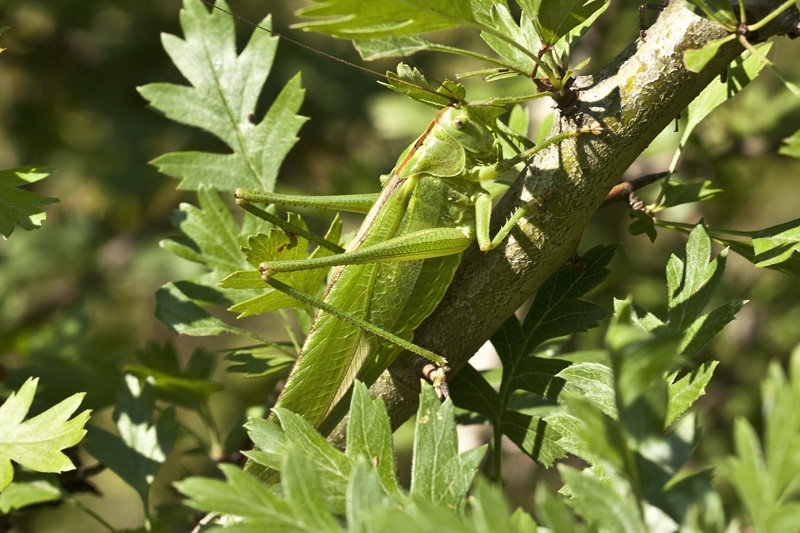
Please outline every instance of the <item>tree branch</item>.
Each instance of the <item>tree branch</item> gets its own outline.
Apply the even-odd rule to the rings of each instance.
[[[486,254],[473,246],[464,253],[460,268],[440,306],[415,332],[414,342],[447,358],[455,374],[493,333],[573,254],[584,229],[609,192],[629,166],[664,128],[743,51],[735,40],[724,45],[701,73],[688,72],[683,63],[684,52],[726,36],[726,31],[717,24],[699,17],[678,2],[672,2],[647,32],[645,41],[636,40],[596,75],[577,78],[572,87],[574,99],[561,105],[552,134],[598,122],[604,127],[600,135],[585,134],[539,153],[492,213],[495,231],[516,207],[532,200],[536,206],[511,234],[505,244]],[[384,398],[395,428],[415,412],[420,379],[406,358],[400,358],[371,389],[372,394]],[[794,9],[758,32],[760,40],[776,34],[796,35],[800,29],[798,11]],[[332,438],[341,439],[344,433],[341,425]]]

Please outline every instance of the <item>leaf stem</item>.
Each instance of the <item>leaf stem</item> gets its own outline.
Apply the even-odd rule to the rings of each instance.
[[[778,16],[787,9],[794,5],[795,5],[796,0],[786,0],[782,5],[777,8],[768,15],[759,21],[751,25],[746,26],[749,32],[756,31],[762,28]]]
[[[120,531],[93,510],[81,502],[77,499],[71,496],[67,497],[63,500],[69,504],[74,506],[93,518],[104,526],[110,531],[115,532]]]
[[[755,47],[751,45],[743,35],[739,35],[738,39],[741,44],[756,57],[772,70],[773,72],[786,87],[791,92],[800,99],[800,88],[785,78],[779,69],[765,56],[759,53]]]

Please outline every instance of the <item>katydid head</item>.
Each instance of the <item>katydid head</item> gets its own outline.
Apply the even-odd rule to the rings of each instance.
[[[452,105],[440,112],[436,119],[439,126],[460,145],[478,159],[483,159],[491,155],[494,151],[494,138],[488,125],[483,122],[476,114],[471,112],[470,106]]]

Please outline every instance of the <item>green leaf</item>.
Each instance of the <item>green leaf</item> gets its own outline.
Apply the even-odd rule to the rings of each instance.
[[[795,158],[800,159],[800,129],[791,136],[783,140],[783,144],[779,150],[780,154]]]
[[[232,364],[225,369],[229,372],[244,373],[248,377],[263,377],[278,373],[292,366],[296,359],[293,355],[289,354],[283,346],[273,343],[269,343],[263,346],[237,349],[224,358]]]
[[[565,451],[583,459],[591,464],[598,464],[601,460],[611,465],[621,472],[627,470],[630,462],[625,444],[623,428],[619,422],[611,419],[590,402],[585,400],[578,396],[564,395],[563,400],[568,409],[567,413],[548,416],[547,421],[561,436],[557,443]]]
[[[536,514],[541,523],[552,531],[557,531],[561,533],[574,533],[579,530],[576,519],[566,503],[566,499],[558,496],[553,493],[551,489],[544,484],[540,484],[537,489]]]
[[[392,434],[387,411],[383,402],[378,399],[373,400],[370,396],[366,386],[361,382],[357,382],[354,386],[348,423],[346,454],[354,464],[360,456],[374,465],[384,491],[397,497],[400,495],[400,488],[397,482]]]
[[[499,531],[536,533],[537,528],[530,515],[519,509],[512,515],[510,511],[509,504],[500,487],[489,483],[480,477],[476,483],[469,502],[472,513],[467,516],[473,531],[481,533],[493,533]]]
[[[758,231],[752,242],[755,255],[755,265],[761,268],[768,267],[787,262],[796,253],[800,253],[800,218],[785,223]]]
[[[244,472],[238,466],[222,463],[219,467],[227,481],[198,477],[191,477],[175,483],[176,488],[183,494],[189,497],[185,504],[201,511],[225,514],[241,517],[254,526],[267,526],[276,531],[296,531],[300,521],[294,514],[290,504],[272,493],[270,489],[253,476]]]
[[[743,257],[757,266],[776,270],[792,276],[800,276],[800,255],[794,252],[800,249],[797,245],[797,227],[800,227],[800,219],[795,219],[775,226],[759,230],[749,231],[733,231],[720,228],[709,229],[715,241],[727,246]],[[756,242],[758,242],[759,253],[756,252]]]
[[[689,71],[696,72],[702,71],[705,67],[716,55],[722,45],[732,40],[730,35],[723,38],[708,41],[702,48],[696,49],[687,49],[684,55],[684,64]]]
[[[302,518],[302,530],[326,532],[331,531],[344,531],[338,525],[328,509],[327,503],[324,498],[320,478],[315,468],[315,463],[309,461],[299,452],[294,449],[290,449],[286,457],[282,471],[282,484],[287,502],[291,507],[293,517]]]
[[[612,371],[608,366],[596,363],[578,363],[566,368],[557,375],[566,380],[564,392],[584,398],[600,409],[603,413],[613,419],[618,419],[614,386],[614,379]]]
[[[650,240],[651,243],[655,241],[657,237],[657,233],[655,227],[655,222],[652,216],[648,213],[642,210],[636,210],[632,209],[628,212],[635,220],[630,225],[628,229],[631,235],[635,236],[637,235],[646,234]]]
[[[374,517],[392,509],[394,502],[386,494],[378,474],[368,461],[362,458],[357,463],[354,469],[348,486],[347,499],[347,520],[350,531],[376,532],[381,531],[374,527],[372,522]]]
[[[663,204],[662,207],[666,208],[688,203],[705,201],[715,197],[724,191],[720,189],[713,188],[711,180],[695,179],[682,182],[678,182],[671,180],[665,184]]]
[[[239,328],[231,326],[214,317],[191,300],[181,288],[184,284],[169,283],[156,291],[156,318],[169,329],[178,333],[193,336],[213,336],[225,333],[238,335],[259,340],[255,333]]]
[[[523,452],[539,464],[545,466],[552,466],[557,459],[566,455],[559,442],[562,436],[555,426],[551,425],[547,419],[522,413],[508,409],[503,415],[499,430]]]
[[[483,8],[478,1],[428,0],[411,0],[374,2],[367,0],[315,0],[316,4],[297,11],[298,16],[318,20],[296,24],[295,27],[316,31],[348,39],[411,35],[447,29],[463,25],[478,24],[477,16]]]
[[[762,383],[764,439],[763,447],[751,424],[743,419],[736,420],[734,428],[735,455],[729,459],[729,463],[733,484],[744,506],[755,531],[787,531],[796,529],[800,523],[800,507],[796,500],[797,487],[800,483],[800,456],[796,452],[800,446],[800,412],[796,409],[800,399],[800,347],[796,347],[790,359],[788,378],[778,363],[771,364],[767,378]]]
[[[90,411],[86,410],[74,417],[69,419],[83,400],[85,393],[75,394],[32,418],[25,419],[29,412],[38,384],[38,378],[29,378],[17,392],[11,394],[0,408],[0,492],[13,481],[14,473],[11,461],[36,471],[57,473],[75,469],[74,465],[61,450],[76,445],[86,433],[84,427],[89,418]]]
[[[177,432],[174,407],[169,407],[160,414],[155,422],[151,422],[155,408],[155,391],[149,383],[140,381],[135,376],[126,375],[121,389],[118,394],[113,417],[119,433],[119,437],[94,426],[89,428],[89,438],[86,444],[87,450],[102,463],[114,472],[124,481],[135,489],[144,503],[148,502],[148,493],[156,474],[174,445]]]
[[[687,120],[681,140],[680,145],[683,146],[694,128],[714,109],[738,93],[756,77],[764,66],[760,60],[747,50],[729,65],[725,81],[715,81],[710,84],[692,101],[687,110]],[[756,46],[756,50],[761,54],[767,54],[771,48],[772,43],[762,43]]]
[[[477,472],[477,468],[485,453],[486,446],[477,447],[459,456],[457,447],[456,426],[453,414],[453,403],[448,399],[442,404],[429,384],[423,383],[416,425],[410,496],[416,501],[424,501],[433,505],[456,510],[463,509],[466,499],[467,492]]]
[[[701,223],[692,230],[686,246],[686,258],[685,263],[675,256],[671,256],[667,264],[668,304],[668,315],[666,326],[671,332],[680,333],[683,337],[679,350],[687,357],[693,355],[720,330],[733,319],[744,302],[740,301],[732,301],[703,316],[703,311],[710,301],[719,284],[726,265],[727,251],[723,250],[716,258],[710,260],[711,252],[711,245],[707,230]]]
[[[63,498],[64,494],[55,477],[51,479],[47,478],[42,478],[26,482],[15,481],[11,483],[0,492],[0,513],[9,514],[13,511],[32,505],[46,502],[59,500]]]
[[[491,14],[493,26],[500,34],[484,30],[481,34],[481,38],[502,58],[512,64],[522,72],[532,73],[536,64],[531,56],[536,54],[544,46],[527,9],[522,11],[519,23],[515,21],[508,7],[502,3],[492,4]]]
[[[714,371],[718,365],[718,361],[709,361],[696,370],[687,374],[678,380],[670,384],[669,389],[669,400],[666,421],[666,426],[670,425],[682,414],[687,410],[705,393],[705,389],[712,377]]]
[[[629,434],[640,442],[661,435],[664,427],[668,400],[666,375],[682,362],[678,348],[681,337],[676,333],[663,329],[650,333],[644,332],[630,323],[630,306],[628,302],[615,301],[615,321],[607,332],[606,342],[609,347],[615,378],[617,405],[619,416]]]
[[[464,100],[466,95],[465,90],[462,84],[446,81],[441,84],[434,84],[415,67],[410,67],[404,63],[399,63],[396,69],[396,73],[386,72],[387,83],[380,82],[381,84],[394,91],[434,107],[439,108]]]
[[[712,81],[689,105],[687,109],[688,118],[683,130],[682,136],[670,165],[670,173],[674,171],[690,136],[696,127],[708,114],[740,91],[756,77],[764,66],[758,57],[746,50],[728,66],[725,81]],[[689,70],[700,71],[713,57],[721,45],[727,38],[709,42],[704,49],[696,50],[686,50],[684,60]],[[756,50],[761,54],[769,53],[772,43],[762,43],[755,46]],[[663,183],[662,192],[662,203],[668,191],[667,187],[670,182],[667,178]],[[648,233],[654,241],[654,233]],[[663,208],[659,204],[658,209]]]
[[[344,511],[347,483],[353,467],[352,461],[342,452],[336,449],[302,417],[283,408],[274,408],[273,412],[277,415],[286,436],[287,442],[291,443],[290,449],[302,454],[307,461],[313,462],[320,477],[331,509],[337,512]]]
[[[137,354],[142,366],[129,365],[125,367],[126,371],[153,385],[161,399],[193,409],[202,414],[210,396],[223,389],[222,385],[211,381],[216,364],[216,359],[214,355],[199,348],[194,351],[188,361],[185,370],[181,368],[178,354],[170,343],[160,347],[157,343],[152,342]]]
[[[47,215],[41,210],[42,206],[58,202],[57,198],[44,198],[34,193],[25,190],[20,187],[41,180],[56,171],[51,167],[41,166],[25,166],[11,169],[0,170],[0,233],[6,238],[10,236],[16,224],[26,230],[38,229]]]
[[[243,248],[247,262],[257,269],[262,262],[270,261],[297,260],[330,256],[333,252],[319,245],[312,253],[307,255],[309,241],[301,237],[290,238],[284,232],[273,230],[267,235],[263,234],[251,235],[248,239],[247,246]],[[258,270],[235,272],[220,282],[220,287],[233,289],[248,288],[260,289],[258,295],[240,302],[230,307],[230,311],[239,313],[238,318],[266,313],[285,308],[305,308],[301,302],[267,285],[263,280]],[[326,284],[328,268],[281,273],[274,275],[276,279],[308,294],[320,294]],[[333,242],[338,242],[341,236],[341,219],[336,215],[324,238]],[[290,213],[287,221],[303,230],[307,229],[303,220],[296,215]]]
[[[186,40],[170,35],[163,35],[164,48],[192,87],[161,83],[140,87],[139,92],[155,108],[173,120],[208,131],[226,143],[233,153],[223,154],[188,152],[167,154],[152,161],[161,172],[181,180],[178,188],[196,190],[203,185],[230,191],[239,186],[272,191],[280,164],[297,139],[296,135],[305,119],[296,115],[303,97],[299,76],[289,80],[261,122],[255,121],[256,106],[266,78],[271,68],[278,40],[267,32],[256,28],[244,50],[237,56],[233,17],[216,9],[209,10],[197,0],[185,0],[180,19]],[[266,18],[257,25],[270,28],[270,19]],[[217,5],[227,11],[228,5],[222,2]]]
[[[713,110],[739,92],[756,77],[764,66],[757,56],[745,51],[728,66],[727,75],[725,81],[713,81],[689,105],[687,111],[688,118],[677,149],[670,166],[670,172],[674,171],[681,154],[687,143],[690,135],[699,123]],[[709,42],[703,50],[686,50],[684,61],[690,70],[699,71],[713,56],[724,40]],[[756,44],[756,50],[762,55],[768,53],[772,45],[771,43]]]
[[[563,0],[556,2],[545,0],[520,0],[518,1],[524,12],[528,13],[536,29],[537,33],[545,45],[553,45],[575,28],[582,24],[598,10],[607,6],[605,0]]]
[[[242,452],[247,456],[258,464],[277,471],[281,468],[283,455],[289,445],[286,436],[279,426],[270,420],[255,418],[250,418],[244,427],[248,430],[248,434],[256,448],[255,450]]]
[[[637,506],[637,499],[625,481],[617,478],[611,483],[603,481],[592,475],[588,469],[581,472],[565,465],[559,465],[559,470],[571,492],[571,497],[567,501],[568,505],[586,519],[590,524],[603,530],[621,533],[637,533],[649,530],[643,522]]]
[[[732,32],[736,29],[739,23],[731,7],[731,3],[727,0],[685,0],[693,10],[695,12],[721,24],[728,30]]]
[[[216,190],[203,186],[197,192],[199,207],[188,204],[181,204],[180,209],[173,214],[172,225],[186,235],[195,245],[202,263],[217,274],[221,278],[248,265],[239,251],[246,242],[243,233],[236,223],[230,210]]]
[[[534,59],[543,47],[541,35],[537,35],[536,21],[539,17],[533,8],[523,9],[519,24],[514,20],[506,2],[435,0],[386,0],[378,4],[364,0],[317,0],[317,4],[298,11],[298,15],[314,19],[294,26],[356,41],[357,47],[365,59],[403,55],[407,55],[422,50],[438,51],[483,60],[493,65],[524,76],[530,75],[536,63]],[[568,9],[541,9],[545,16],[544,24],[539,27],[548,36],[562,42],[570,35],[576,41],[581,32],[576,29],[590,26],[597,13],[609,5],[606,1],[594,0],[586,5],[582,2],[570,2]],[[481,31],[481,36],[499,57],[490,57],[474,51],[431,42],[420,38],[420,34],[456,28],[465,27]],[[549,2],[556,8],[561,3]]]

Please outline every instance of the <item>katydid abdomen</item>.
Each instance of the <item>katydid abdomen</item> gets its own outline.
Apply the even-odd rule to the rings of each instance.
[[[409,179],[394,177],[385,185],[387,190],[398,187],[392,207],[375,214],[374,223],[362,227],[347,250],[351,251],[419,230],[454,226],[457,221],[463,230],[463,243],[447,243],[447,255],[426,259],[336,266],[324,298],[325,302],[335,302],[336,308],[353,315],[363,317],[373,325],[411,342],[415,328],[431,313],[442,298],[457,268],[461,251],[472,239],[473,216],[468,200],[440,177],[423,176]],[[324,434],[330,433],[346,410],[346,402],[336,408],[345,397],[356,378],[370,385],[394,360],[403,348],[325,311],[318,310],[296,365],[277,404],[301,414]],[[346,358],[325,356],[342,353],[352,354]],[[403,187],[414,191],[406,200]],[[380,199],[372,211],[380,207]]]

